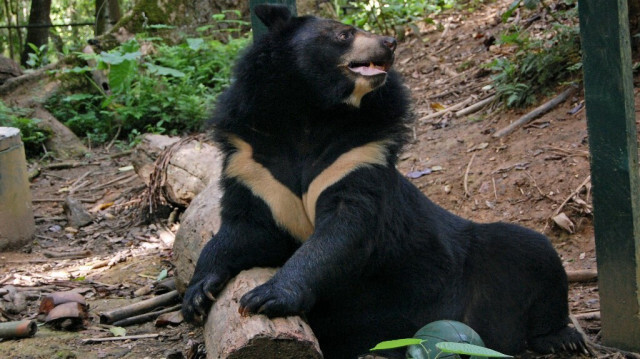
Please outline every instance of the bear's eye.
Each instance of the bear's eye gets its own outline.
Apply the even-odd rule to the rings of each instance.
[[[337,39],[340,41],[346,41],[350,39],[353,35],[351,31],[343,31],[337,34]]]

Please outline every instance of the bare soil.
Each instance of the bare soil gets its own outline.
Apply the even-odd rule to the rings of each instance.
[[[590,174],[585,110],[577,110],[583,101],[582,91],[540,118],[501,139],[490,136],[530,110],[505,111],[492,104],[471,115],[457,117],[451,112],[432,116],[436,109],[446,109],[466,101],[470,105],[490,95],[491,91],[483,88],[491,81],[481,66],[497,56],[509,53],[512,49],[485,45],[485,40],[505,28],[498,18],[511,1],[500,0],[480,7],[473,12],[454,11],[441,14],[435,22],[444,25],[443,32],[430,25],[423,28],[421,39],[411,35],[399,46],[396,67],[403,73],[414,100],[416,120],[413,130],[413,141],[407,146],[399,164],[399,170],[406,175],[432,200],[458,215],[480,222],[502,221],[517,223],[545,233],[559,252],[567,270],[597,269],[592,221],[590,183],[581,186]],[[89,302],[91,321],[87,330],[76,332],[55,331],[42,325],[34,338],[0,341],[0,358],[194,358],[203,353],[197,349],[202,340],[201,330],[184,324],[174,327],[155,328],[152,323],[127,327],[127,334],[160,333],[159,338],[100,344],[82,344],[81,339],[111,335],[107,326],[99,325],[98,313],[139,300],[132,293],[143,286],[153,284],[163,268],[171,271],[171,244],[176,225],[167,225],[166,216],[155,224],[143,224],[137,221],[145,184],[129,169],[129,156],[109,157],[115,152],[97,148],[91,158],[78,159],[79,167],[55,170],[38,163],[30,164],[31,168],[41,167],[41,174],[31,183],[37,224],[36,239],[20,251],[0,253],[0,286],[13,285],[30,294],[29,308],[18,315],[0,311],[0,320],[14,320],[36,316],[40,296],[54,290],[77,289],[84,293]],[[597,283],[571,284],[569,298],[571,313],[576,314],[597,311],[599,307]],[[94,223],[79,229],[69,228],[61,204],[71,188],[73,197],[82,200],[94,217]],[[80,259],[61,259],[44,257],[46,251],[66,252],[88,249],[92,254]],[[584,321],[579,322],[592,341],[599,343],[599,320]],[[564,212],[574,225],[572,234],[556,225],[551,219],[556,212]],[[615,351],[597,351],[597,356],[622,356]],[[113,260],[109,265],[97,268],[91,266],[103,260]],[[542,12],[542,19],[531,28],[548,26]]]

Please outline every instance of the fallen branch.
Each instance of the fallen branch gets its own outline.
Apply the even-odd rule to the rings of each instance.
[[[488,97],[455,113],[456,118],[457,117],[461,117],[478,111],[488,104],[495,100],[495,95],[492,95]]]
[[[464,176],[464,188],[465,196],[467,197],[471,197],[471,196],[468,189],[468,177],[471,166],[475,157],[476,153],[473,153],[471,158],[466,168],[466,170]]]
[[[578,313],[573,315],[576,319],[581,320],[589,321],[590,320],[600,320],[601,316],[600,311],[591,311],[593,312]]]
[[[179,304],[177,305],[160,310],[146,313],[126,318],[117,321],[111,324],[117,326],[123,327],[131,325],[145,323],[154,320],[162,314],[179,310],[180,310],[183,305]]]
[[[591,179],[591,175],[588,175],[582,183],[567,197],[553,213],[549,218],[552,218],[558,215],[562,210],[567,203],[575,196],[580,193],[581,189],[589,183]]]
[[[419,119],[418,122],[422,122],[435,118],[439,117],[443,115],[459,109],[462,108],[470,103],[473,99],[474,98],[468,98],[468,99],[437,112],[430,114]]]
[[[154,334],[148,334],[134,335],[115,337],[95,338],[91,338],[80,340],[84,344],[88,344],[104,342],[115,341],[136,340],[139,339],[156,338],[160,335],[156,333]]]
[[[59,252],[47,250],[42,252],[44,256],[48,258],[67,259],[74,259],[85,258],[91,255],[93,253],[88,250],[73,251],[67,252]]]
[[[56,170],[73,168],[77,167],[93,165],[98,166],[100,165],[100,163],[80,162],[76,161],[72,161],[70,162],[66,162],[54,163],[44,166],[45,169],[52,170]]]
[[[567,277],[569,282],[587,282],[596,281],[597,279],[597,270],[578,270],[574,271],[567,271]]]
[[[534,119],[544,114],[563,102],[571,96],[576,90],[576,86],[570,86],[559,95],[536,108],[509,125],[493,134],[492,137],[496,138],[500,138],[505,136],[511,133],[518,128],[524,125]]]
[[[167,306],[173,304],[178,300],[179,296],[178,291],[174,291],[135,303],[130,305],[109,311],[100,314],[100,324],[110,324],[118,321],[122,319],[127,318],[148,312],[158,307]]]

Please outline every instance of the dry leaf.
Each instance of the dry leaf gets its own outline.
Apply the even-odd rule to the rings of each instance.
[[[574,224],[568,217],[564,212],[561,213],[552,218],[555,223],[560,227],[572,234],[575,232],[575,226]]]

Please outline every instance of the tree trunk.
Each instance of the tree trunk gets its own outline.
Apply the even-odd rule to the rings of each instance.
[[[21,63],[24,67],[29,58],[29,54],[34,52],[32,48],[27,44],[31,43],[38,48],[48,43],[49,26],[45,26],[51,24],[50,18],[51,0],[32,0],[31,5],[31,9],[29,19],[29,27],[27,32],[27,36],[24,49],[21,56]]]
[[[107,4],[107,0],[96,0],[95,5],[95,9],[96,27],[94,31],[95,36],[98,36],[106,32],[107,28],[107,12],[108,8]]]
[[[111,27],[117,23],[121,18],[121,12],[120,5],[118,0],[108,0],[108,7],[109,27]]]

